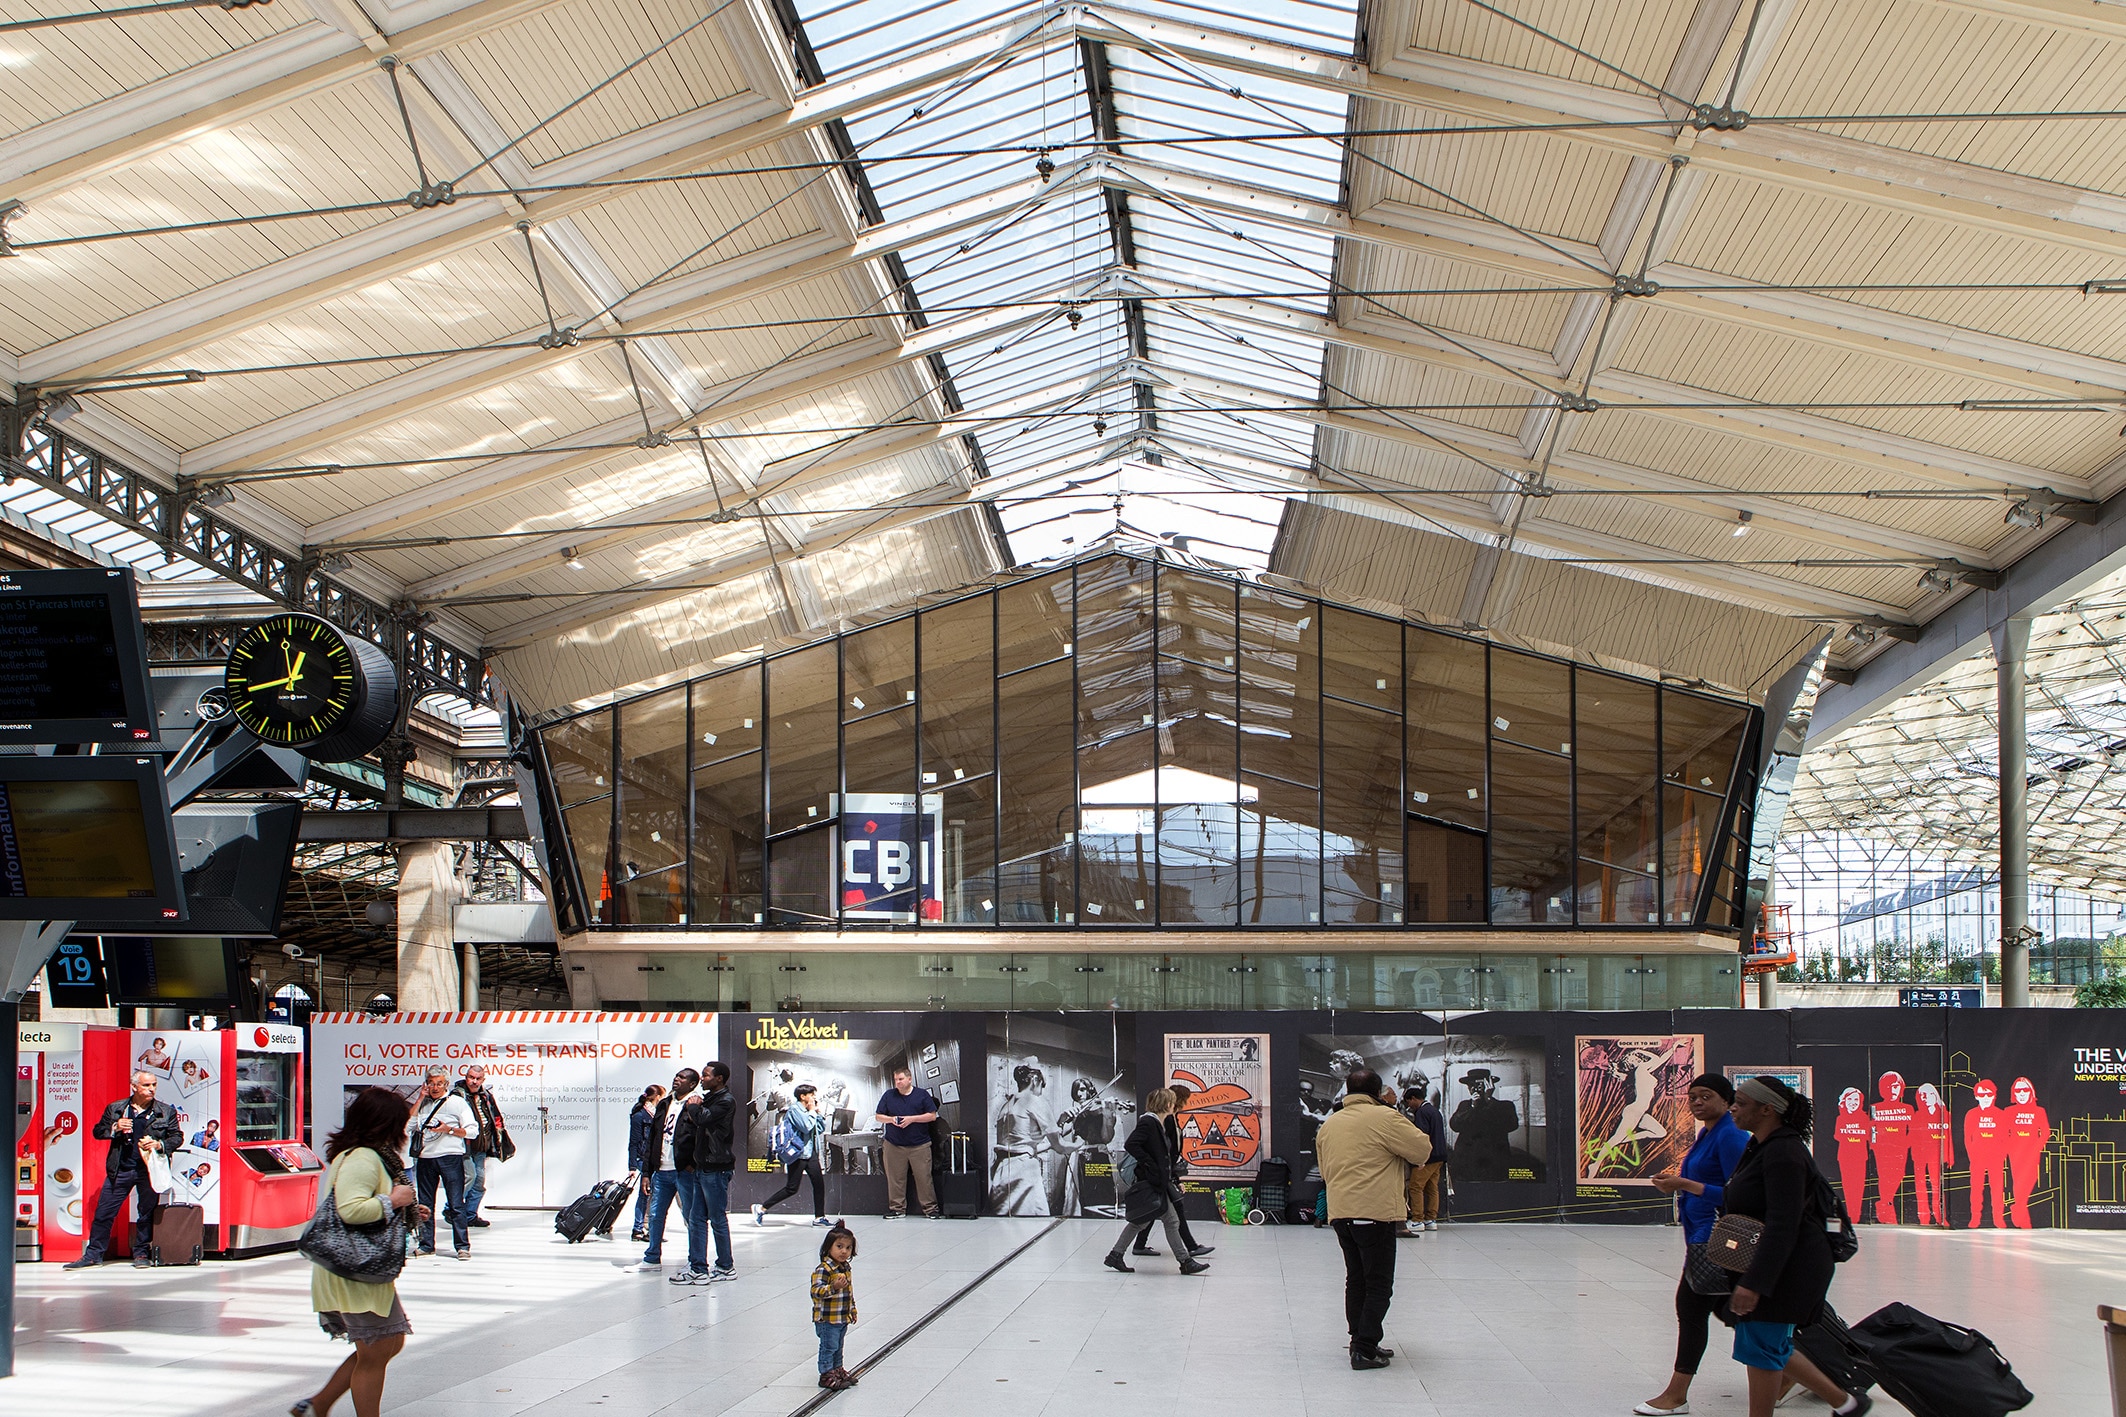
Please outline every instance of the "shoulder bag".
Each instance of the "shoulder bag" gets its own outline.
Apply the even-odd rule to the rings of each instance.
[[[1763,1220],[1748,1216],[1725,1214],[1717,1220],[1705,1244],[1706,1258],[1714,1265],[1733,1274],[1740,1274],[1748,1270],[1754,1259],[1765,1229]]]
[[[321,1198],[318,1210],[298,1242],[297,1251],[335,1276],[354,1282],[376,1284],[393,1282],[401,1271],[405,1260],[406,1234],[403,1213],[388,1206],[383,1219],[366,1225],[353,1225],[341,1219],[332,1188],[344,1156],[321,1179]]]
[[[420,1124],[412,1129],[408,1142],[408,1159],[417,1161],[421,1158],[426,1131],[440,1108],[448,1098],[434,1102],[427,1115],[421,1119]]]

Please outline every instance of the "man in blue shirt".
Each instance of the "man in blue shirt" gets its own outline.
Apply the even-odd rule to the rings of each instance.
[[[932,1140],[931,1124],[939,1119],[936,1100],[926,1090],[915,1087],[911,1071],[905,1066],[894,1069],[893,1087],[882,1095],[875,1114],[884,1131],[883,1162],[888,1191],[887,1219],[902,1218],[906,1210],[906,1193],[909,1176],[913,1175],[918,1201],[928,1219],[940,1219],[931,1176]]]

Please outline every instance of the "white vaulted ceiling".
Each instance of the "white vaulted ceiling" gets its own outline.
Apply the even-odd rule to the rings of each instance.
[[[2109,111],[2126,52],[2126,12],[2077,0],[1282,0],[1002,6],[881,0],[276,0],[0,29],[0,196],[24,203],[0,229],[0,358],[25,405],[73,391],[84,406],[64,431],[188,492],[230,487],[226,516],[387,603],[411,603],[537,709],[602,695],[1117,535],[1576,654],[1757,691],[1828,627],[1905,635],[2118,487],[2126,298],[2089,284],[2126,278],[2126,116]],[[0,24],[78,14],[87,0],[0,0]]]

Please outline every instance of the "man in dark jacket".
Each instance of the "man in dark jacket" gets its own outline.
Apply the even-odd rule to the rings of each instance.
[[[722,1061],[712,1061],[704,1067],[702,1096],[688,1103],[676,1130],[675,1147],[681,1169],[693,1171],[696,1208],[689,1216],[689,1282],[707,1284],[736,1278],[728,1221],[729,1189],[734,1165],[736,1105],[728,1089],[730,1070]],[[716,1251],[714,1270],[706,1270],[706,1233],[713,1233]]]
[[[149,1179],[146,1155],[158,1151],[167,1157],[185,1143],[176,1108],[156,1100],[159,1077],[144,1068],[133,1073],[131,1095],[108,1104],[92,1129],[93,1138],[109,1143],[105,1159],[105,1178],[89,1236],[81,1256],[63,1268],[76,1269],[98,1266],[104,1261],[113,1224],[124,1210],[128,1194],[136,1199],[136,1215],[132,1254],[134,1267],[145,1267],[157,1194]]]
[[[1432,1146],[1432,1159],[1422,1165],[1412,1167],[1408,1178],[1409,1222],[1398,1238],[1411,1238],[1436,1229],[1441,1188],[1448,1152],[1445,1124],[1437,1107],[1430,1100],[1426,1087],[1420,1082],[1406,1087],[1398,1110],[1423,1132]]]

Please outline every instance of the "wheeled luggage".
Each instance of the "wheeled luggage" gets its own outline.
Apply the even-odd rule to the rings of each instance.
[[[973,1172],[970,1159],[971,1135],[965,1132],[953,1132],[948,1139],[947,1170],[938,1179],[940,1208],[944,1217],[951,1219],[978,1218],[983,1200],[983,1179]]]
[[[1845,1334],[1855,1366],[1867,1372],[1882,1389],[1917,1417],[2003,1417],[2028,1405],[2034,1399],[1996,1347],[1980,1332],[1937,1319],[1902,1303],[1892,1303],[1851,1327]]]
[[[1249,1219],[1253,1223],[1283,1224],[1287,1222],[1290,1199],[1291,1167],[1283,1158],[1273,1157],[1260,1163],[1254,1185]],[[1261,1220],[1255,1218],[1255,1212],[1260,1212]]]
[[[1874,1383],[1874,1377],[1857,1363],[1854,1345],[1847,1325],[1827,1302],[1815,1323],[1795,1329],[1794,1347],[1818,1367],[1830,1380],[1850,1393],[1865,1393]]]
[[[157,1204],[151,1221],[150,1240],[147,1257],[151,1263],[160,1266],[186,1266],[200,1264],[203,1251],[204,1211],[199,1204]]]
[[[625,1180],[601,1182],[558,1212],[555,1221],[555,1229],[570,1244],[578,1243],[595,1231],[608,1239],[614,1223],[630,1197],[631,1188]]]

